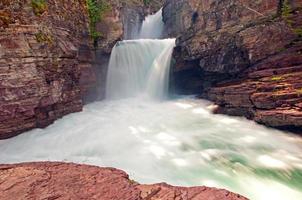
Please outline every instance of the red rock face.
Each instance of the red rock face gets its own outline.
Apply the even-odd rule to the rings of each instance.
[[[145,185],[141,185],[130,180],[128,176],[125,172],[111,168],[103,168],[84,165],[44,162],[46,163],[28,163],[12,165],[0,165],[0,199],[6,200],[17,199],[27,200],[32,199],[88,199],[115,200],[206,200],[245,200],[247,199],[237,194],[232,193],[225,190],[203,187],[193,187],[189,188],[179,187],[175,187],[165,184]]]
[[[95,83],[95,77],[91,65],[91,56],[89,47],[88,26],[85,5],[85,1],[78,1],[70,3],[60,1],[52,0],[48,2],[47,7],[41,15],[34,14],[34,10],[30,1],[1,1],[0,6],[0,31],[0,124],[0,139],[8,138],[24,131],[37,127],[44,127],[52,122],[56,119],[73,112],[81,111],[82,107],[82,97]],[[87,51],[79,51],[80,46],[87,46]]]
[[[174,53],[175,65],[173,69],[174,73],[173,81],[175,90],[184,93],[197,93],[217,103],[220,107],[216,112],[247,117],[265,125],[276,127],[289,127],[302,132],[301,86],[302,82],[302,59],[302,43],[301,39],[302,21],[302,2],[297,0],[283,1],[264,0],[258,1],[247,1],[243,0],[229,1],[206,1],[184,0],[179,2],[171,1],[167,2],[164,9],[164,16],[166,23],[166,35],[178,36],[176,49]]]
[[[247,77],[240,81],[222,84],[209,90],[209,97],[219,104],[224,106],[221,111],[231,114],[238,115],[239,112],[246,112],[248,116],[258,122],[275,127],[285,127],[291,125],[297,127],[302,127],[302,111],[301,107],[302,97],[300,90],[302,86],[302,57],[299,53],[302,49],[299,45],[298,49],[292,49],[274,56],[256,65],[249,70]]]
[[[93,44],[89,36],[89,30],[86,0],[73,1],[51,0],[46,1],[46,6],[39,9],[35,8],[31,0],[21,0],[17,1],[1,0],[0,5],[0,139],[8,138],[36,127],[45,127],[57,119],[69,113],[81,111],[84,102],[104,98],[107,65],[112,47],[122,38],[126,31],[126,25],[130,24],[128,28],[133,29],[131,25],[132,21],[137,18],[142,21],[145,13],[154,11],[162,5],[162,1],[152,1],[147,10],[142,0],[139,4],[132,1],[107,1],[112,8],[105,12],[101,21],[97,23],[96,28],[102,35],[97,44]]]

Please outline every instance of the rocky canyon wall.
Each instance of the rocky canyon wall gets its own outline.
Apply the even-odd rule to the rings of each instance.
[[[46,4],[36,5],[31,1],[25,0],[14,1],[2,0],[0,4],[0,91],[0,137],[1,139],[10,137],[27,130],[37,127],[44,127],[60,117],[73,112],[81,111],[83,105],[82,98],[86,91],[95,84],[95,76],[91,67],[91,57],[90,53],[87,14],[85,6],[85,1],[75,1],[49,0]]]
[[[81,111],[84,103],[104,98],[107,67],[111,50],[115,43],[131,32],[137,31],[145,15],[156,10],[162,5],[162,1],[153,0],[146,5],[143,0],[112,0],[104,2],[109,6],[96,24],[95,31],[99,32],[99,37],[92,39],[89,23],[87,0],[20,0],[16,1],[0,0],[0,7],[0,135],[0,139],[8,138],[36,127],[44,127],[50,124],[55,120],[69,113]]]
[[[220,106],[216,112],[247,117],[265,125],[282,128],[290,128],[301,132],[302,128],[302,30],[302,0],[263,0],[259,1],[237,0],[212,1],[206,0],[167,0],[164,7],[164,19],[166,26],[166,36],[172,36],[177,37],[177,46],[174,53],[172,80],[172,90],[177,93],[196,93],[213,101]]]

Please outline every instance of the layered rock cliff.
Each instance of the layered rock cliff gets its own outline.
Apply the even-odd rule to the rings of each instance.
[[[0,139],[8,138],[36,127],[45,127],[57,119],[69,113],[81,111],[84,103],[103,98],[106,78],[107,66],[111,50],[116,41],[126,38],[138,31],[145,15],[156,10],[162,5],[162,1],[158,0],[146,1],[140,0],[136,1],[126,0],[96,1],[107,5],[107,9],[102,10],[99,17],[89,15],[89,7],[86,0],[75,1],[55,0],[23,0],[17,1],[1,0],[0,5],[0,107]],[[91,29],[91,19],[100,18],[93,26],[93,33]],[[99,37],[94,37],[94,31]]]
[[[21,199],[25,200],[30,199],[91,199],[114,200],[198,200],[247,200],[243,196],[226,191],[213,188],[201,187],[194,187],[188,188],[171,186],[164,183],[151,185],[142,185],[130,180],[128,176],[125,172],[111,168],[105,168],[83,165],[56,163],[28,163],[13,165],[0,165],[0,199]]]
[[[19,1],[0,1],[0,8],[0,94],[0,139],[7,138],[35,127],[43,127],[49,124],[58,118],[72,112],[81,111],[83,103],[82,97],[88,89],[95,83],[94,74],[91,67],[91,58],[89,50],[88,19],[85,7],[85,1],[68,1],[50,0],[43,4],[34,4],[34,1],[23,0]]]
[[[220,107],[216,112],[247,117],[265,125],[282,128],[289,128],[302,131],[302,53],[302,12],[302,2],[298,0],[265,0],[257,1],[235,0],[213,1],[182,0],[178,1],[168,0],[164,7],[164,19],[166,26],[166,35],[177,37],[177,46],[174,53],[172,84],[174,92],[181,93],[196,93],[217,103]]]

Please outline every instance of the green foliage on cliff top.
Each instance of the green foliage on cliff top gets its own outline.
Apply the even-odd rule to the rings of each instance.
[[[89,21],[90,35],[94,41],[97,41],[98,39],[101,35],[101,33],[96,30],[96,27],[97,23],[101,21],[103,16],[106,11],[110,10],[110,5],[104,0],[86,0],[89,17]]]
[[[35,15],[39,16],[43,14],[47,9],[47,4],[46,0],[31,0],[31,5],[35,14]]]

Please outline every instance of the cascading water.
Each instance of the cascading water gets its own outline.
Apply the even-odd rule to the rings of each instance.
[[[141,40],[131,40],[118,42],[113,49],[109,64],[107,81],[106,94],[106,99],[116,99],[141,95],[146,95],[150,97],[163,98],[167,93],[168,87],[169,69],[172,52],[175,44],[175,40],[171,39],[159,40],[143,39]]]
[[[0,142],[0,163],[11,163],[27,161],[67,161],[120,168],[128,172],[132,178],[142,183],[167,182],[171,184],[187,186],[205,185],[228,189],[246,196],[253,200],[302,200],[302,139],[291,134],[266,128],[244,119],[211,114],[210,110],[211,104],[206,101],[185,97],[175,100],[157,101],[147,98],[139,98],[141,92],[152,96],[156,93],[160,96],[164,93],[166,85],[168,65],[170,58],[170,49],[173,45],[172,40],[157,41],[153,40],[122,41],[117,45],[112,53],[111,71],[108,80],[107,97],[119,100],[98,102],[85,106],[83,112],[69,115],[46,128],[33,130],[14,138]]]
[[[175,39],[165,39],[161,40],[153,38],[160,38],[163,30],[162,9],[155,14],[147,17],[143,23],[140,35],[140,39],[120,41],[113,48],[109,64],[108,71],[106,91],[106,99],[118,99],[128,97],[132,97],[140,95],[156,98],[163,98],[167,95],[168,89],[168,82],[171,56],[175,45]]]
[[[141,31],[139,37],[142,39],[158,39],[162,37],[162,36],[164,25],[162,18],[162,9],[160,9],[157,13],[153,15],[147,16],[142,26]]]

